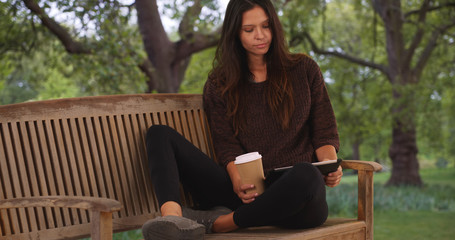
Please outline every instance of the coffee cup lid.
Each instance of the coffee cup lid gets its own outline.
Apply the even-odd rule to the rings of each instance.
[[[235,162],[233,163],[237,164],[241,164],[249,162],[257,159],[263,157],[257,152],[252,152],[237,156]]]

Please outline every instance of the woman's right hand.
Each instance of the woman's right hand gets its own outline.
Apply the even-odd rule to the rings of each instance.
[[[234,190],[234,191],[242,201],[243,203],[247,204],[253,202],[258,195],[258,193],[248,193],[245,191],[256,188],[255,187],[255,186],[251,184],[241,184],[239,180],[238,184],[233,184]]]
[[[255,187],[255,186],[251,184],[243,184],[241,183],[241,179],[236,166],[235,167],[234,162],[230,162],[227,166],[227,170],[230,176],[233,187],[233,190],[238,196],[242,201],[243,203],[247,204],[253,202],[258,195],[258,193],[248,193],[245,191],[256,188]]]

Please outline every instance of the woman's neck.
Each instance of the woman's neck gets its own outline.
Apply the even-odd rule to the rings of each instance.
[[[254,77],[253,81],[257,83],[266,81],[267,79],[267,65],[263,57],[254,58],[256,57],[250,57],[249,60],[249,67],[250,71],[254,76]]]

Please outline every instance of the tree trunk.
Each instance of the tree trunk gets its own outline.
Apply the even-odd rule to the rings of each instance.
[[[150,93],[155,90],[160,93],[177,93],[180,87],[180,86],[184,79],[185,72],[189,64],[191,58],[189,57],[182,60],[177,63],[163,66],[159,68],[154,68],[151,75],[147,83],[148,88],[146,93]],[[169,76],[166,78],[162,77],[164,76]]]
[[[391,176],[387,183],[388,186],[410,185],[417,186],[422,186],[423,184],[422,180],[419,174],[419,163],[417,157],[418,150],[416,134],[415,113],[415,109],[412,102],[408,99],[413,99],[411,93],[406,97],[394,90],[394,102],[402,102],[397,106],[392,108],[392,117],[393,121],[392,134],[392,143],[389,149],[389,155],[393,164]]]
[[[393,127],[393,140],[389,150],[389,155],[392,160],[393,167],[391,176],[386,185],[407,185],[422,186],[423,184],[422,180],[419,174],[419,163],[417,157],[418,150],[416,143],[416,133],[415,126],[412,126],[412,129],[405,129],[401,126]],[[403,125],[399,120],[394,120],[396,124]]]
[[[148,92],[155,90],[161,93],[177,93],[184,78],[184,74],[189,63],[192,54],[216,45],[219,38],[218,30],[208,34],[194,31],[194,21],[201,12],[202,4],[202,0],[194,0],[193,5],[188,7],[181,21],[179,28],[179,34],[182,39],[177,42],[172,42],[168,37],[163,26],[156,1],[157,0],[136,0],[136,7],[138,15],[138,24],[143,40],[145,50],[147,53],[148,59],[153,67],[153,70],[149,77],[148,88]]]
[[[361,159],[360,158],[360,145],[359,141],[357,141],[352,144],[352,151],[353,151],[352,155],[352,159],[357,160]]]
[[[149,88],[153,85],[160,92],[173,92],[173,89],[167,83],[172,77],[170,68],[174,53],[173,44],[169,39],[162,24],[156,1],[140,0],[135,2],[138,15],[138,24],[143,40],[145,50],[149,60],[152,64],[154,70],[151,79],[149,78],[154,83],[148,83]]]
[[[389,0],[376,0],[374,4],[375,9],[384,21],[386,42],[386,48],[389,66],[387,76],[392,85],[394,105],[391,110],[392,118],[392,143],[389,149],[389,155],[392,161],[392,174],[387,185],[411,185],[422,186],[422,181],[419,174],[419,165],[417,157],[417,151],[416,126],[415,121],[416,111],[414,105],[414,99],[412,91],[406,91],[407,87],[417,82],[418,80],[411,70],[410,61],[408,61],[409,55],[412,50],[406,49],[403,34],[403,22],[401,6],[401,1]]]

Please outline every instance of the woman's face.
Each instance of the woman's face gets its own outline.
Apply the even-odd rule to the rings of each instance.
[[[239,36],[242,44],[247,53],[249,58],[254,57],[263,57],[268,52],[272,38],[271,30],[269,27],[269,19],[267,15],[263,9],[259,6],[255,6],[254,8],[243,13],[242,18],[242,24]]]

